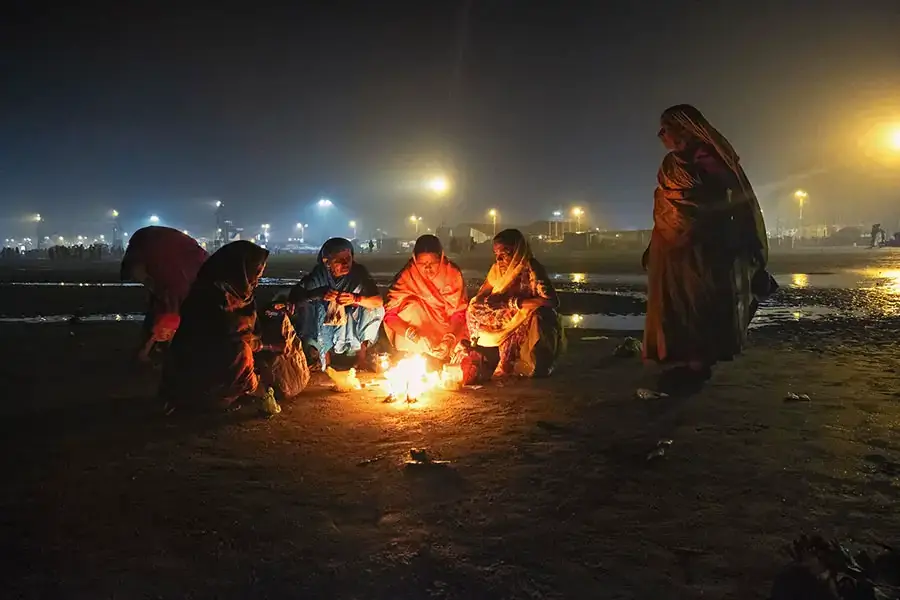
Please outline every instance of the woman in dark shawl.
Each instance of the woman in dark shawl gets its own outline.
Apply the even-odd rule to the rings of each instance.
[[[151,226],[137,230],[131,237],[121,264],[121,277],[123,281],[140,282],[150,293],[150,301],[145,317],[141,345],[138,352],[138,359],[142,361],[149,360],[151,350],[156,343],[170,341],[180,323],[180,306],[188,294],[195,277],[208,256],[207,252],[192,238],[178,230],[166,227]]]
[[[344,238],[332,238],[325,242],[318,255],[318,264],[290,291],[289,302],[295,304],[303,343],[317,352],[322,370],[329,364],[332,354],[355,354],[357,368],[368,368],[366,349],[377,341],[384,314],[383,301],[374,280],[364,266],[355,261],[353,244]]]
[[[669,391],[695,390],[711,376],[711,367],[719,360],[730,360],[742,350],[755,299],[769,294],[771,279],[765,271],[768,254],[766,231],[758,201],[730,143],[691,105],[679,105],[667,109],[662,116],[659,137],[669,152],[660,166],[654,201],[654,225],[650,244],[644,256],[644,265],[648,272],[648,304],[643,347],[645,360],[658,363],[665,368],[659,385]]]
[[[260,389],[260,381],[254,365],[254,353],[264,349],[256,331],[257,312],[254,292],[267,263],[268,251],[248,241],[237,241],[225,245],[210,257],[200,270],[188,296],[181,307],[181,325],[175,335],[163,370],[160,393],[166,403],[167,411],[225,409],[244,395],[271,393],[271,389]]]
[[[493,241],[495,260],[482,287],[470,302],[467,311],[468,330],[472,339],[481,348],[499,348],[499,362],[496,369],[497,374],[545,377],[551,374],[554,364],[564,345],[563,331],[557,314],[558,298],[544,268],[533,256],[527,241],[521,232],[515,229],[507,229],[497,234]]]

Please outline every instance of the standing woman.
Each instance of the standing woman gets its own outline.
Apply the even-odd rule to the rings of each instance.
[[[192,238],[178,230],[166,227],[151,226],[137,230],[131,237],[121,264],[121,280],[140,282],[150,293],[150,301],[145,317],[138,357],[142,361],[149,361],[150,351],[155,343],[170,341],[180,322],[180,306],[188,294],[195,277],[208,256],[207,252]]]
[[[297,317],[301,324],[301,339],[306,347],[315,350],[322,370],[329,364],[332,354],[344,355],[353,353],[358,370],[368,368],[367,349],[376,342],[384,316],[383,300],[380,295],[376,284],[366,268],[355,260],[353,245],[349,240],[342,238],[331,238],[323,244],[318,256],[318,265],[290,290],[289,301],[296,306]]]
[[[257,313],[254,293],[267,262],[269,251],[248,241],[236,241],[225,245],[212,255],[202,267],[181,309],[182,323],[174,337],[164,366],[159,394],[166,404],[166,413],[226,409],[242,396],[272,394],[272,389],[261,385],[254,360],[254,353],[265,349],[256,333]],[[271,348],[280,352],[282,348]]]
[[[492,241],[495,259],[485,282],[470,303],[467,312],[467,319],[470,336],[479,347],[496,347],[499,351],[499,362],[495,372],[504,375],[514,374],[532,377],[545,377],[551,374],[555,361],[562,349],[564,342],[562,328],[557,314],[558,298],[544,268],[533,256],[526,239],[518,229],[507,229],[497,234]]]
[[[765,271],[768,249],[764,221],[757,199],[732,146],[692,105],[677,105],[662,113],[659,137],[668,151],[658,172],[658,185],[654,198],[654,228],[643,261],[648,273],[648,304],[644,338],[644,358],[664,367],[659,386],[666,391],[694,391],[711,376],[711,369],[717,361],[730,360],[742,350],[755,296],[764,297],[769,290],[751,288],[751,282],[768,284],[771,279]]]

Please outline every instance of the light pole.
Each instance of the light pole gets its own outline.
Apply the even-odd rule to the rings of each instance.
[[[559,223],[562,216],[562,211],[557,210],[553,212],[554,221],[555,229],[555,239],[559,239],[560,235],[560,225]]]
[[[802,239],[803,235],[803,208],[806,201],[808,197],[808,193],[803,190],[797,190],[793,193],[796,200],[797,200],[799,205],[798,220],[798,238]]]
[[[580,232],[581,222],[581,218],[584,213],[583,209],[579,207],[575,207],[572,211],[572,213],[576,220],[576,233]]]
[[[269,236],[270,224],[266,223],[261,225],[261,228],[263,232],[262,236],[265,243],[268,244],[269,240]]]
[[[42,246],[41,228],[42,216],[38,213],[34,215],[33,220],[35,223],[35,237],[37,241],[37,249],[40,250]]]
[[[415,230],[416,236],[418,236],[419,226],[420,221],[421,223],[422,217],[416,217],[415,215],[411,215],[409,219],[414,225],[415,226]]]
[[[489,215],[492,221],[493,235],[496,236],[497,230],[497,223],[498,211],[492,208],[488,211],[488,215]]]
[[[321,208],[329,208],[333,206],[333,202],[329,199],[325,198],[322,198],[318,200],[317,205]]]
[[[297,228],[300,232],[300,242],[303,243],[305,238],[305,228],[308,227],[301,222],[296,223],[296,230]]]
[[[353,233],[353,239],[356,239],[357,235],[357,224],[355,220],[351,220],[348,224],[351,229],[352,229]]]

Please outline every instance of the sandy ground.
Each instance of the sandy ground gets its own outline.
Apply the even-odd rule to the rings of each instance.
[[[412,407],[383,404],[381,392],[333,393],[319,382],[268,422],[245,416],[175,421],[160,418],[154,396],[156,373],[134,369],[126,359],[138,332],[134,324],[2,325],[4,398],[0,411],[0,459],[5,477],[0,492],[0,539],[5,598],[263,598],[426,599],[765,598],[775,572],[786,561],[779,548],[804,531],[871,541],[900,540],[900,518],[896,510],[900,462],[897,322],[881,321],[852,327],[830,324],[759,329],[745,357],[721,367],[705,392],[686,401],[635,399],[634,390],[651,380],[637,359],[608,359],[617,339],[588,340],[598,332],[573,331],[569,351],[553,379],[515,382],[456,393],[440,392]],[[426,447],[435,456],[452,462],[448,468],[409,469],[402,466],[410,447]],[[646,456],[662,438],[674,440],[666,458],[648,462]],[[785,403],[789,391],[810,394],[811,402]]]

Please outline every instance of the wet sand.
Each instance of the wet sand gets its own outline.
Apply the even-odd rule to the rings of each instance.
[[[381,392],[333,393],[320,381],[270,422],[244,416],[195,420],[163,420],[153,397],[157,372],[135,369],[128,361],[138,324],[1,325],[4,393],[0,434],[4,479],[0,500],[0,534],[6,597],[23,598],[400,598],[492,599],[503,598],[763,598],[785,557],[778,550],[801,532],[817,532],[869,542],[897,540],[900,530],[896,508],[900,460],[897,321],[890,319],[849,327],[840,323],[799,323],[753,332],[753,345],[742,359],[720,368],[708,389],[690,400],[636,400],[634,390],[652,378],[637,359],[609,359],[618,338],[598,332],[570,331],[570,349],[553,379],[515,382],[456,393],[440,392],[412,407],[381,404]],[[449,468],[407,471],[402,465],[410,447],[426,447],[434,456],[451,461]],[[646,457],[662,438],[674,441],[666,457],[649,463]],[[811,402],[787,403],[782,399],[790,392],[810,394]]]

